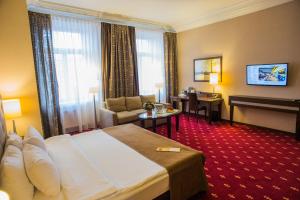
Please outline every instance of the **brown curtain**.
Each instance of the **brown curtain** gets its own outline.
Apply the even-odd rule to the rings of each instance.
[[[51,19],[50,15],[44,14],[39,13],[29,12],[29,16],[31,32],[32,44],[34,56],[35,68],[38,89],[40,106],[44,136],[46,138],[57,135],[62,134],[62,128],[61,124],[59,102],[58,87],[56,75],[56,71],[54,62],[52,40],[52,36]]]
[[[104,99],[109,98],[113,98],[123,96],[134,96],[139,95],[138,86],[137,58],[136,48],[135,31],[134,27],[104,23],[102,23],[101,28],[102,62],[102,76]]]
[[[177,38],[176,33],[166,32],[164,34],[164,54],[165,68],[166,94],[167,102],[170,102],[170,96],[174,96],[178,95],[178,71],[177,66],[178,68],[177,57]]]

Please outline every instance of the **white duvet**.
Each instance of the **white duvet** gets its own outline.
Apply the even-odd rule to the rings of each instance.
[[[119,193],[134,190],[147,182],[152,180],[167,173],[165,169],[132,149],[104,132],[100,130],[92,131],[74,136],[65,135],[53,137],[46,140],[46,145],[50,155],[56,164],[60,172],[62,193],[58,199],[64,198],[70,200],[87,200],[106,199]]]

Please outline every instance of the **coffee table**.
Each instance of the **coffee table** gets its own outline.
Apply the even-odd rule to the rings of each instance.
[[[180,110],[176,109],[175,108],[172,112],[158,113],[154,111],[153,110],[152,115],[147,115],[147,113],[143,113],[138,115],[139,119],[141,122],[142,127],[145,128],[145,120],[152,120],[152,126],[153,132],[156,132],[157,128],[157,124],[156,123],[157,119],[167,118],[167,130],[168,138],[171,138],[171,120],[172,116],[175,116],[176,120],[176,131],[180,130],[179,129],[179,116],[181,112]]]

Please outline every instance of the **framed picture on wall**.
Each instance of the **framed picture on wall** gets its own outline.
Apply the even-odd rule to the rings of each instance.
[[[218,73],[219,75],[219,80],[222,81],[222,56],[217,56],[219,57],[214,57],[202,58],[194,59],[194,82],[209,82],[209,79],[210,73]]]

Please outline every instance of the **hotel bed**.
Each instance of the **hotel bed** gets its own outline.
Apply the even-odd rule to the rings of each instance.
[[[207,184],[203,167],[204,163],[204,157],[202,153],[171,140],[163,137],[141,128],[132,124],[118,126],[99,130],[91,131],[73,136],[68,135],[64,135],[52,137],[45,140],[47,151],[59,171],[60,179],[60,195],[49,197],[35,188],[34,200],[60,200],[65,199],[72,200],[81,199],[126,200],[144,200],[155,199],[170,191],[170,199],[175,200],[187,199],[197,193],[207,189]],[[4,150],[6,133],[2,111],[0,108],[0,118],[1,122],[0,137],[0,148]],[[164,146],[181,147],[181,153],[167,152],[157,152],[156,147]]]

